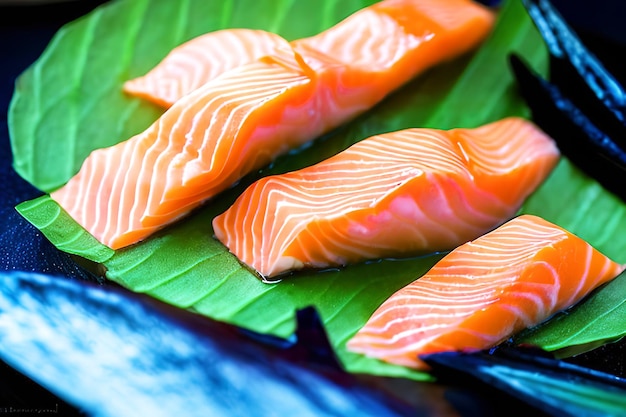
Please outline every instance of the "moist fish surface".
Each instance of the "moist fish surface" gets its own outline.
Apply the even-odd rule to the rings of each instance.
[[[336,25],[314,36],[289,41],[267,31],[236,28],[219,30],[198,36],[175,48],[145,75],[127,81],[123,88],[126,93],[150,101],[167,108],[183,96],[195,90],[224,72],[289,46],[300,52],[307,50],[330,55],[341,63],[371,68],[370,75],[387,67],[395,67],[395,80],[402,84],[417,68],[424,68],[442,59],[462,53],[483,36],[493,17],[487,9],[483,9],[476,3],[466,0],[386,0],[357,11]],[[417,47],[423,51],[418,59],[406,62],[404,74],[399,73],[397,61],[406,51]],[[433,35],[439,38],[431,43]]]
[[[475,128],[445,130],[422,128],[406,129],[367,138],[332,157],[315,165],[293,172],[262,178],[247,188],[231,207],[214,219],[213,226],[217,238],[244,263],[264,277],[273,277],[290,270],[339,266],[371,259],[406,256],[448,250],[488,232],[515,215],[523,202],[547,177],[559,160],[559,152],[552,139],[531,122],[519,117],[510,117]]]
[[[388,362],[424,370],[428,368],[418,355],[448,351],[478,350],[493,347],[523,329],[539,324],[558,312],[574,305],[594,289],[616,277],[624,270],[624,266],[611,260],[582,239],[554,224],[534,215],[523,215],[513,219],[491,232],[452,251],[431,268],[425,275],[398,291],[378,307],[366,323],[346,345],[349,350]]]
[[[186,215],[192,210],[234,184],[245,175],[268,164],[272,159],[315,138],[366,111],[413,76],[443,60],[452,58],[478,45],[489,33],[493,23],[493,14],[483,7],[466,0],[386,0],[363,10],[367,23],[379,21],[385,24],[373,30],[356,18],[341,22],[323,35],[296,47],[280,48],[275,52],[224,72],[178,100],[157,120],[143,132],[112,147],[96,150],[89,155],[78,172],[66,185],[51,193],[51,197],[78,223],[102,243],[114,249],[132,245]],[[344,24],[350,24],[351,31],[342,30]]]
[[[155,67],[149,72],[143,76],[126,81],[123,86],[123,90],[128,94],[149,100],[163,107],[169,107],[177,100],[217,77],[223,73],[242,65],[252,62],[264,56],[274,54],[277,50],[289,48],[289,43],[278,35],[262,30],[239,28],[232,28],[215,31],[197,37],[175,48]]]

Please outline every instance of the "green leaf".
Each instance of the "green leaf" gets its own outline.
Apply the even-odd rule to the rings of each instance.
[[[626,273],[622,273],[610,283],[600,288],[594,292],[593,296],[586,299],[575,308],[559,313],[550,321],[542,325],[524,332],[514,339],[516,343],[532,344],[549,351],[558,351],[554,353],[560,357],[568,357],[588,351],[601,344],[618,340],[626,335]]]
[[[235,2],[196,0],[169,1],[165,0],[126,0],[112,2],[65,26],[59,31],[43,54],[18,80],[9,115],[10,134],[14,153],[14,167],[19,174],[43,191],[51,191],[61,186],[78,171],[83,161],[92,150],[118,143],[144,130],[162,113],[161,109],[123,94],[121,86],[125,80],[144,74],[155,65],[175,46],[206,32],[229,27],[245,27],[275,30],[287,38],[298,38],[314,34],[353,12],[374,2],[365,0],[342,1],[340,6],[333,1],[323,8],[310,2],[284,0],[280,1],[243,0]]]
[[[58,204],[47,195],[45,195],[34,200],[23,202],[16,207],[17,211],[42,232],[60,250],[83,257],[94,262],[103,263],[113,256],[114,251],[101,243],[88,233],[69,216]]]
[[[364,115],[303,148],[277,159],[272,165],[247,177],[207,206],[142,243],[109,254],[76,225],[48,197],[21,204],[19,211],[44,232],[59,248],[102,263],[110,279],[134,291],[146,293],[171,304],[256,331],[287,337],[295,328],[294,314],[297,309],[314,304],[320,313],[339,358],[349,371],[423,379],[430,376],[347,352],[345,344],[384,299],[428,270],[443,255],[437,254],[418,258],[375,261],[327,271],[303,271],[273,286],[261,282],[212,236],[211,219],[224,210],[249,183],[260,176],[296,169],[317,162],[366,137],[383,132],[418,126],[446,128],[458,126],[475,126],[507,116],[529,114],[516,90],[506,55],[515,51],[545,75],[548,58],[542,41],[519,1],[508,1],[502,10],[495,32],[478,51],[437,67],[412,81]],[[160,115],[160,110],[140,100],[125,97],[121,91],[123,81],[146,72],[174,46],[201,33],[227,27],[267,28],[291,39],[314,34],[374,1],[305,1],[243,0],[236,2],[193,0],[175,2],[164,0],[118,0],[61,29],[41,58],[20,77],[9,114],[15,166],[19,173],[45,192],[60,186],[75,173],[90,150],[125,140],[143,129]],[[610,256],[624,260],[626,237],[618,232],[626,227],[625,206],[564,160],[522,210],[540,215],[580,235]]]

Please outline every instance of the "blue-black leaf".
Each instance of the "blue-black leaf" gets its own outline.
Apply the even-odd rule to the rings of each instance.
[[[29,273],[0,273],[0,342],[2,359],[57,394],[94,416],[120,416],[142,414],[154,416],[193,415],[261,416],[278,415],[318,416],[329,415],[405,415],[415,411],[406,404],[382,393],[337,368],[320,362],[315,368],[304,365],[311,357],[288,353],[297,343],[280,355],[272,354],[277,348],[255,342],[232,326],[212,321],[111,286],[100,286],[85,282]]]
[[[522,95],[531,109],[533,120],[556,141],[562,153],[586,173],[597,180],[608,190],[626,200],[626,190],[623,186],[623,179],[626,172],[626,93],[620,83],[584,45],[548,0],[522,0],[525,6],[543,38],[550,53],[550,81],[544,80],[527,67],[518,56],[511,56],[511,65]]]
[[[531,109],[533,120],[547,133],[555,140],[561,152],[582,170],[602,184],[607,189],[626,201],[626,189],[623,185],[626,172],[626,150],[620,147],[603,131],[598,128],[588,116],[579,109],[554,85],[533,73],[516,55],[511,55],[511,65],[522,94]]]
[[[553,359],[540,351],[505,348],[492,349],[494,350],[471,353],[459,353],[451,352],[429,355],[422,357],[439,374],[452,379],[469,376],[533,405],[540,411],[550,415],[561,417],[598,416],[618,416],[626,414],[626,380],[587,368]]]
[[[595,122],[605,130],[608,135],[620,141],[620,145],[626,144],[626,93],[616,78],[606,69],[602,63],[583,43],[548,0],[524,0],[524,4],[530,16],[539,30],[548,48],[550,55],[550,79],[559,89],[566,89],[568,97],[585,113],[594,115]]]

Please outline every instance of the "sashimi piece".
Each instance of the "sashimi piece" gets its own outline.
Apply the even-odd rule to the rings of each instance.
[[[444,130],[413,128],[370,137],[315,165],[293,172],[262,178],[247,188],[231,207],[214,219],[213,226],[217,238],[244,263],[264,277],[273,277],[287,271],[310,267],[339,266],[364,260],[449,250],[490,230],[514,216],[524,200],[549,174],[559,159],[559,153],[553,141],[532,123],[521,118],[510,117],[477,128]]]
[[[387,95],[406,77],[417,74],[433,61],[425,55],[434,49],[448,50],[451,32],[466,47],[474,46],[487,35],[493,20],[492,14],[482,7],[463,0],[436,1],[429,10],[440,22],[430,17],[415,17],[422,8],[416,8],[411,25],[420,33],[420,38],[405,29],[403,17],[416,1],[387,1],[382,12],[385,20],[396,10],[399,21],[374,33],[381,38],[380,48],[372,48],[358,42],[362,34],[351,33],[352,38],[343,40],[366,48],[360,53],[369,58],[359,60],[353,65],[311,48],[283,49],[225,72],[177,101],[147,130],[110,148],[94,151],[85,161],[79,172],[64,186],[50,195],[77,222],[103,244],[118,249],[135,243],[178,219],[230,186],[246,174],[265,165],[278,155],[309,141],[368,109]],[[384,39],[393,38],[398,48],[391,60]],[[437,58],[460,52],[455,46],[450,52],[437,52]],[[453,25],[449,14],[458,15]],[[412,73],[406,69],[414,62]]]
[[[175,101],[225,72],[275,52],[289,47],[288,41],[273,33],[261,30],[238,28],[232,28],[215,31],[199,36],[176,47],[156,66],[143,76],[126,81],[123,86],[123,90],[128,94],[144,98],[164,107],[170,107]]]
[[[444,257],[423,276],[395,293],[376,310],[366,323],[346,345],[349,350],[392,363],[427,370],[427,366],[417,355],[447,351],[458,351],[490,348],[509,338],[520,330],[539,324],[558,312],[574,305],[594,289],[619,275],[624,269],[624,265],[614,262],[581,238],[537,216],[523,215],[511,220],[490,233],[457,248]]]
[[[81,225],[102,243],[116,249],[135,243],[189,212],[204,201],[230,186],[248,172],[268,163],[275,153],[297,145],[309,137],[319,134],[322,123],[306,124],[313,119],[303,109],[311,99],[314,90],[311,79],[291,54],[292,62],[287,54],[284,60],[272,59],[251,63],[228,72],[178,101],[145,131],[112,147],[94,150],[84,162],[80,170],[66,185],[51,193],[51,197]],[[304,126],[297,131],[293,126]]]
[[[471,50],[488,35],[496,17],[491,10],[471,0],[384,0],[356,12],[336,25],[314,36],[291,42],[294,49],[306,56],[306,51],[317,51],[332,57],[342,64],[362,69],[361,78],[356,80],[346,77],[345,81],[354,84],[372,84],[381,83],[381,89],[395,89],[408,81],[420,72],[438,63],[451,59]]]
[[[329,55],[343,64],[366,68],[371,65],[375,71],[393,67],[394,76],[384,81],[395,81],[395,88],[414,76],[415,72],[471,49],[489,30],[493,16],[488,10],[468,0],[385,0],[358,11],[331,28],[317,35],[290,42],[293,48],[304,55],[306,50]],[[154,102],[164,107],[169,107],[177,100],[211,80],[220,73],[252,61],[288,45],[287,41],[276,35],[260,30],[225,29],[199,36],[188,41],[173,50],[156,66],[142,77],[127,81],[124,85],[125,92]],[[406,56],[406,51],[420,46],[420,57]],[[434,42],[430,42],[433,35],[439,38]]]

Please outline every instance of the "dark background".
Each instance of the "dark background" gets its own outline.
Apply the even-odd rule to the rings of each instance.
[[[34,198],[41,193],[19,178],[10,167],[11,155],[7,125],[7,115],[16,77],[37,59],[60,26],[85,14],[106,1],[102,0],[79,0],[54,2],[42,5],[27,4],[18,0],[7,5],[0,2],[0,122],[0,215],[0,271],[22,270],[64,275],[76,279],[94,280],[91,276],[79,267],[65,254],[55,250],[41,235],[38,231],[22,220],[13,208],[19,202]],[[626,74],[625,54],[626,34],[624,23],[626,16],[626,1],[620,0],[591,1],[553,0],[552,2],[575,29],[588,47],[594,50],[611,72],[619,78]],[[61,415],[82,415],[80,411],[66,403],[7,365],[0,361],[0,414],[4,412],[3,407],[24,408],[53,408]],[[613,355],[620,355],[608,349],[598,350],[578,360],[602,369],[609,367]],[[463,397],[468,392],[458,391],[461,403],[466,403],[468,407],[484,405],[485,398],[474,399],[474,404],[470,399]],[[492,408],[498,411],[497,401],[493,401]],[[617,372],[624,373],[622,361]],[[485,391],[481,394],[491,396],[493,392]]]

